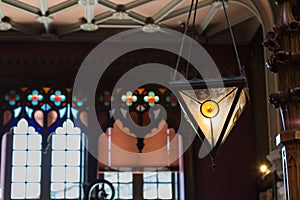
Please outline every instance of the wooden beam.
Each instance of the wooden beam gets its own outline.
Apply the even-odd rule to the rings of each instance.
[[[40,11],[38,8],[32,6],[19,1],[11,0],[2,0],[1,3],[8,6],[19,10],[27,13],[31,15],[38,16]]]
[[[49,16],[53,16],[66,11],[69,10],[78,5],[77,0],[69,0],[67,1],[66,1],[50,8],[48,9],[49,15]]]
[[[156,14],[152,17],[156,23],[157,22],[158,22],[168,15],[170,13],[177,7],[181,4],[182,4],[184,0],[174,0],[172,1],[163,8]]]
[[[187,6],[187,7],[182,8],[174,11],[168,14],[164,19],[159,22],[161,23],[165,23],[167,22],[183,16],[187,14],[188,14],[190,7],[191,6]],[[206,0],[199,2],[197,8],[197,10],[201,9],[207,6],[212,5],[210,4],[214,1],[212,0]]]
[[[227,29],[228,27],[228,26],[225,19],[221,23],[213,27],[213,28],[206,31],[205,36],[207,38],[211,37],[216,34],[222,32],[222,31]],[[246,11],[248,12],[242,13],[237,17],[233,19],[230,22],[232,27],[236,25],[253,17],[254,15],[250,12]]]

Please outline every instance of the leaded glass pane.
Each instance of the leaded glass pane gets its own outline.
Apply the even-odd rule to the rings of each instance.
[[[152,184],[151,182],[151,184],[145,183],[144,186],[144,193],[143,195],[145,199],[156,199],[158,195],[157,190],[157,186],[156,184]]]
[[[168,184],[158,184],[158,198],[161,199],[172,199],[172,184],[170,183]]]
[[[28,122],[24,119],[21,119],[13,130],[13,146],[12,157],[11,188],[11,199],[40,199],[41,177],[41,159],[42,155],[41,150],[41,135],[38,134],[33,127],[28,126]]]
[[[81,164],[83,157],[83,151],[81,143],[81,138],[82,136],[79,128],[75,127],[73,123],[69,118],[63,124],[63,126],[56,129],[56,130],[52,137],[52,152],[51,165],[52,163],[51,172],[51,193],[52,199],[79,199],[80,197],[82,170]]]

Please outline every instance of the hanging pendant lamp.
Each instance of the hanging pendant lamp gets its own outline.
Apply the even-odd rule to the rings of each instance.
[[[176,75],[173,76],[173,79],[170,83],[186,116],[186,118],[193,128],[205,146],[207,153],[211,156],[213,168],[215,165],[215,157],[221,145],[225,141],[227,137],[239,118],[249,100],[247,81],[244,70],[241,66],[231,26],[228,17],[225,5],[224,0],[220,0],[219,3],[222,3],[223,8],[233,44],[237,61],[241,75],[237,77],[224,78],[221,80],[216,80],[212,79],[208,80],[196,79],[186,81],[176,80]],[[193,9],[194,0],[192,0],[190,10],[186,24],[183,38],[187,33],[187,31],[191,14]],[[195,22],[198,0],[197,0],[194,13],[193,27]],[[181,52],[180,51],[177,62],[176,71],[178,68]],[[183,46],[184,38],[181,45]]]

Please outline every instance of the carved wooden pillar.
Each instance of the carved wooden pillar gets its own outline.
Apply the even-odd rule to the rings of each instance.
[[[287,199],[296,200],[300,200],[300,50],[300,23],[293,18],[292,7],[296,2],[296,0],[276,0],[280,8],[280,14],[277,23],[273,28],[273,32],[268,33],[263,43],[270,51],[274,52],[269,59],[267,63],[268,68],[274,73],[278,73],[279,79],[279,91],[276,92],[270,95],[270,103],[275,107],[280,109],[283,131],[276,137],[277,145],[282,146],[283,166],[283,173],[287,194]]]

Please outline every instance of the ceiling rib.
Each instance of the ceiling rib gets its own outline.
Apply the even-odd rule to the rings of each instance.
[[[146,17],[143,16],[135,12],[131,11],[129,13],[128,11],[128,16],[132,18],[132,20],[133,20],[141,24],[144,24],[146,20]]]
[[[39,0],[39,8],[41,12],[42,16],[43,17],[37,18],[39,22],[43,23],[45,29],[47,34],[49,34],[50,26],[51,21],[52,21],[50,17],[49,19],[46,15],[48,11],[48,8],[46,0]]]
[[[99,27],[102,28],[139,28],[143,25],[136,23],[135,23],[130,20],[131,21],[125,20],[109,20],[109,23],[105,23],[99,24]]]
[[[32,15],[37,16],[39,15],[39,9],[35,7],[29,5],[22,2],[11,0],[1,0],[2,4],[9,6],[22,11]]]
[[[182,8],[172,12],[159,22],[162,23],[164,23],[175,19],[183,16],[187,14],[188,14],[190,7],[188,6],[183,8]],[[198,10],[207,6],[210,6],[212,4],[213,0],[205,0],[200,2],[199,2],[197,7],[197,11]]]
[[[94,17],[95,24],[99,24],[107,20],[111,17],[113,13],[111,11],[107,11],[107,12],[100,14]]]
[[[212,27],[212,29],[207,30],[205,34],[205,37],[210,37],[227,29],[228,27],[228,26],[225,20],[219,24],[215,26]],[[240,14],[238,17],[231,20],[230,19],[231,26],[235,26],[236,25],[253,17],[254,15],[250,12],[247,12]]]
[[[78,5],[77,0],[70,0],[63,2],[55,6],[51,7],[49,9],[48,8],[49,16],[53,16],[57,14],[61,13],[73,8],[74,7]]]
[[[201,35],[205,30],[210,23],[211,21],[212,20],[219,9],[220,8],[220,4],[217,2],[213,3],[212,2],[211,8],[210,6],[209,10],[204,19],[200,24],[199,29],[199,34]]]
[[[115,4],[107,0],[98,0],[98,4],[99,4],[106,7],[107,8],[111,10],[116,10],[118,6],[118,5]]]
[[[26,34],[31,35],[37,35],[40,34],[29,27],[25,26],[24,26],[15,22],[12,21],[8,22],[12,25],[12,29]]]
[[[58,35],[63,36],[61,35],[66,35],[74,32],[79,31],[81,30],[80,26],[82,23],[80,22],[78,23],[76,23],[65,28],[58,30],[57,31]]]
[[[129,3],[124,6],[125,10],[126,10],[128,11],[133,9],[139,6],[144,5],[148,3],[154,1],[158,1],[156,0],[141,0],[137,1],[134,1]]]
[[[177,7],[181,4],[182,4],[184,0],[174,0],[172,1],[168,4],[156,14],[153,17],[153,18],[156,23],[163,19],[166,16],[170,13]]]

